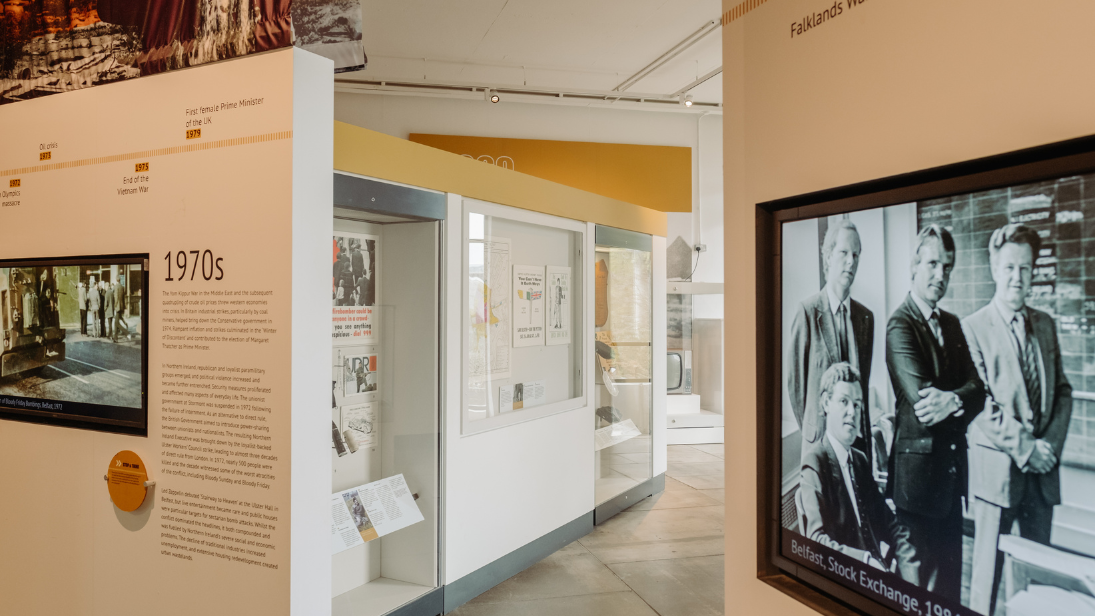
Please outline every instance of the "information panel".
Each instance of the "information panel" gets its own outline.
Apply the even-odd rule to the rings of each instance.
[[[317,250],[329,234],[303,229],[293,220],[300,203],[293,144],[308,135],[294,136],[294,110],[308,115],[310,99],[295,93],[303,74],[332,77],[330,64],[296,49],[0,106],[3,146],[0,150],[0,289],[6,352],[0,356],[2,420],[38,404],[50,412],[75,413],[115,431],[127,426],[139,437],[98,435],[0,420],[0,456],[13,465],[33,460],[36,482],[46,476],[58,489],[42,492],[13,477],[1,481],[6,493],[42,494],[26,512],[9,510],[5,522],[36,541],[32,546],[9,536],[0,540],[0,552],[12,561],[33,562],[44,552],[68,555],[46,579],[32,567],[0,583],[0,591],[12,612],[35,613],[46,593],[55,613],[134,613],[134,608],[165,614],[191,614],[213,605],[222,613],[287,613],[290,599],[290,545],[292,396],[309,389],[293,385],[293,318],[315,312],[305,338],[326,344],[321,252],[314,253],[314,291],[297,306],[293,296],[295,267],[304,254],[293,252],[294,237],[308,237]],[[124,518],[101,494],[102,474],[90,475],[123,448],[139,453],[156,485],[141,508]],[[117,572],[91,586],[56,584],[57,576],[76,579],[96,572]],[[317,355],[315,392],[322,401],[323,355]],[[323,219],[330,225],[330,192],[314,191],[329,207]],[[321,519],[315,549],[323,553]],[[328,163],[319,178],[331,177]]]

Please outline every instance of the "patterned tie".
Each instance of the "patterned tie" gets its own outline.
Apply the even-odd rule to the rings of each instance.
[[[839,360],[842,362],[848,362],[848,351],[846,327],[846,305],[842,302],[838,308],[836,317],[837,327],[837,332],[838,344],[840,356]]]
[[[1012,319],[1012,330],[1020,351],[1020,362],[1027,393],[1029,405],[1032,411],[1032,422],[1036,431],[1040,425],[1042,416],[1042,399],[1040,379],[1036,354],[1032,339],[1032,333],[1028,320],[1021,318],[1018,313]],[[1020,337],[1018,332],[1023,332],[1026,336]]]
[[[942,349],[944,346],[944,341],[940,323],[938,310],[933,310],[933,311],[928,321],[929,326],[936,340]]]

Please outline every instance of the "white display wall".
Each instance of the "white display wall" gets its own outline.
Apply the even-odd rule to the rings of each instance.
[[[148,253],[149,331],[140,333],[148,346],[148,437],[137,437],[7,421],[0,422],[0,462],[13,471],[0,475],[2,612],[14,614],[324,614],[330,611],[329,486],[315,477],[330,477],[329,430],[314,418],[315,400],[324,400],[330,368],[315,359],[330,354],[330,306],[327,272],[331,230],[332,62],[298,50],[283,51],[0,107],[0,178],[6,188],[17,178],[20,190],[0,208],[0,259]],[[123,449],[138,453],[155,483],[141,508],[129,514],[112,505],[103,477],[112,456]],[[193,265],[208,251],[218,261],[224,276],[206,276]],[[75,389],[95,387],[98,376],[70,382]],[[46,368],[41,378],[60,382],[66,373]],[[90,343],[76,332],[69,335],[69,344]]]
[[[452,584],[587,514],[591,521],[594,504],[594,407],[591,395],[547,405],[511,415],[503,425],[482,432],[460,433],[465,411],[463,371],[455,368],[465,366],[468,308],[467,298],[457,291],[466,285],[467,236],[461,224],[446,225],[445,306],[445,356],[443,430],[443,461],[442,576],[445,584]],[[582,359],[582,392],[591,392],[594,385],[593,311],[594,285],[593,258],[581,261],[582,328],[572,329],[572,345],[579,345]],[[449,194],[447,221],[463,221],[467,212],[484,212],[518,221],[572,229],[573,221],[513,208],[468,200]],[[653,444],[662,451],[654,454],[653,475],[665,473],[665,391],[655,397]],[[662,277],[653,290],[664,298],[664,237],[655,240],[654,273]],[[663,307],[654,314],[655,354],[664,354],[665,316]],[[584,223],[582,254],[594,255],[595,224]],[[655,362],[654,380],[665,388],[665,366]]]

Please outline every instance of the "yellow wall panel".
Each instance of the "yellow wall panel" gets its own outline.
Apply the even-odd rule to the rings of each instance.
[[[682,147],[460,136],[411,133],[411,141],[500,166],[590,192],[665,212],[690,212],[692,208],[692,148]]]
[[[334,166],[336,170],[447,192],[495,203],[664,237],[667,229],[666,213],[662,212],[460,156],[437,149],[341,122],[335,122]]]

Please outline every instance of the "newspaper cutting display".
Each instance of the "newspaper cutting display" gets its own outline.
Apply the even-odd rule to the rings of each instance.
[[[333,555],[380,537],[390,534],[424,520],[423,516],[415,501],[416,497],[411,491],[401,473],[378,481],[333,494],[331,500],[332,525],[331,530]]]
[[[1095,262],[1088,219],[1095,210],[1095,175],[1082,175],[854,212],[782,222],[782,523],[781,554],[902,614],[1048,614],[1095,615],[1095,515],[1088,496],[1095,491],[1095,471],[1083,428],[1095,415],[1090,389],[1095,377]]]
[[[374,343],[378,301],[377,260],[380,240],[378,236],[347,232],[338,232],[333,237],[333,273],[331,289],[332,310],[332,345],[340,346]]]
[[[372,399],[377,391],[379,386],[379,355],[374,347],[340,347],[335,350],[335,366],[339,371],[336,381],[336,394],[343,399],[343,403],[360,401],[366,399]]]
[[[341,408],[341,426],[343,436],[352,453],[360,448],[375,447],[379,441],[379,430],[378,407],[377,403],[370,402],[362,404],[350,405]]]
[[[469,245],[469,315],[470,321],[468,346],[470,350],[469,365],[469,375],[470,379],[503,378],[510,376],[510,344],[512,305],[510,298],[511,279],[510,264],[511,246],[508,238],[491,237],[485,240],[470,240]]]
[[[515,265],[513,269],[513,344],[514,348],[533,346],[540,346],[544,344],[544,267]]]

